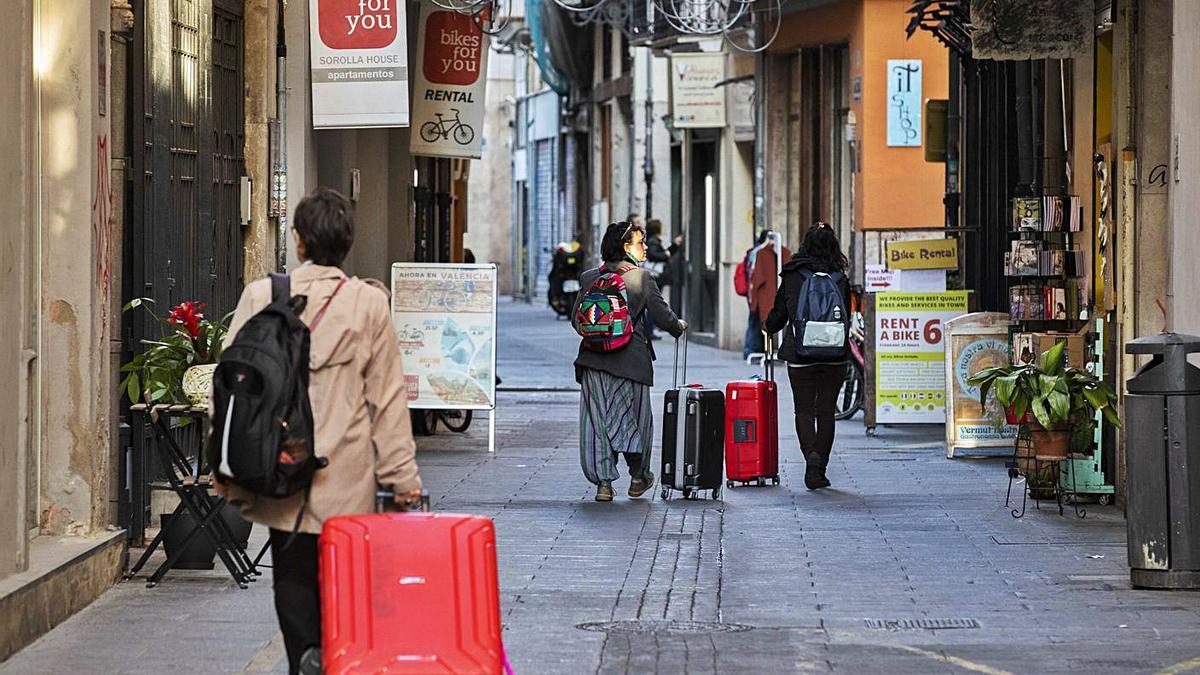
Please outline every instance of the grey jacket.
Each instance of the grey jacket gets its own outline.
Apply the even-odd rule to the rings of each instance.
[[[616,270],[621,274],[626,285],[630,315],[634,321],[634,334],[627,346],[612,352],[600,352],[583,349],[582,342],[575,363],[577,381],[582,381],[582,369],[587,368],[604,372],[653,387],[653,370],[654,350],[646,332],[643,312],[648,315],[658,328],[676,337],[682,334],[677,316],[668,306],[651,274],[647,271],[628,263],[622,263]],[[573,321],[584,293],[600,276],[600,269],[589,269],[581,275],[580,286],[583,290],[577,299],[571,315]]]

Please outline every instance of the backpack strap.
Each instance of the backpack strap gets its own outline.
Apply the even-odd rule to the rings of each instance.
[[[331,295],[326,300],[321,307],[309,326],[310,333],[314,330],[321,321],[325,313],[333,299],[347,282],[349,277],[343,276]]]
[[[272,272],[270,274],[272,293],[271,304],[286,304],[290,299],[290,276],[285,273],[280,273]]]

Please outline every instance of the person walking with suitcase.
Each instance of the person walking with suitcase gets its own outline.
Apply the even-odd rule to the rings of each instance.
[[[765,329],[770,335],[786,328],[778,355],[787,363],[795,410],[795,422],[802,452],[806,461],[805,484],[810,491],[831,486],[826,473],[835,435],[835,414],[836,398],[845,378],[848,344],[850,289],[846,274],[848,262],[833,231],[827,223],[818,222],[809,229],[798,250],[783,266],[780,290],[764,324]]]
[[[640,497],[654,485],[655,475],[650,471],[653,430],[650,390],[653,385],[654,350],[647,334],[643,316],[648,316],[658,328],[678,338],[688,326],[666,304],[652,274],[639,266],[646,260],[645,229],[629,221],[610,224],[601,243],[602,266],[581,275],[581,291],[572,313],[574,326],[582,339],[575,365],[577,380],[581,386],[580,419],[581,468],[588,481],[597,486],[595,501],[610,502],[614,498],[612,483],[619,478],[618,459],[623,455],[631,476],[629,497]]]
[[[312,453],[324,460],[304,492],[278,499],[258,494],[237,483],[243,473],[222,465],[216,476],[217,489],[250,520],[270,528],[274,599],[291,673],[320,673],[321,614],[318,580],[318,537],[324,520],[337,515],[372,513],[378,486],[393,490],[397,504],[413,507],[421,502],[422,483],[418,473],[403,370],[386,292],[365,281],[349,277],[339,268],[353,244],[355,226],[352,205],[342,194],[321,187],[298,203],[293,224],[299,266],[287,278],[258,280],[246,286],[232,318],[227,344],[232,344],[249,320],[273,304],[277,284],[284,289],[282,302],[304,295],[306,302],[294,304],[299,320],[309,327],[308,362],[308,399],[311,403]],[[216,399],[214,423],[228,425],[238,419],[236,402]],[[224,447],[224,452],[245,452],[243,447]],[[243,375],[234,386],[245,385]]]

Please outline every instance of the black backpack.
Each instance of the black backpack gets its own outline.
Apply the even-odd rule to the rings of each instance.
[[[794,348],[797,356],[805,359],[835,361],[845,357],[848,345],[847,338],[850,317],[839,286],[844,276],[841,272],[825,273],[801,269],[804,280],[796,302],[796,313],[791,322],[794,340]]]
[[[271,498],[287,497],[309,489],[316,471],[324,467],[328,460],[315,456],[313,417],[308,393],[310,330],[315,328],[333,296],[328,299],[309,328],[299,318],[307,303],[307,296],[290,296],[290,280],[286,274],[271,274],[272,302],[243,325],[232,344],[224,350],[213,380],[214,407],[209,445],[209,461],[219,480],[231,482],[251,492]]]

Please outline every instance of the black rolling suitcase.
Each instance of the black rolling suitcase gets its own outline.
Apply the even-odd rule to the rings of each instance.
[[[724,395],[722,391],[695,385],[680,386],[678,377],[679,355],[679,340],[676,340],[675,352],[674,385],[665,396],[661,469],[661,497],[667,500],[675,490],[681,492],[685,498],[695,498],[701,490],[710,490],[713,499],[719,499],[723,476],[724,454]],[[683,337],[683,372],[686,381],[687,339],[686,332]]]

